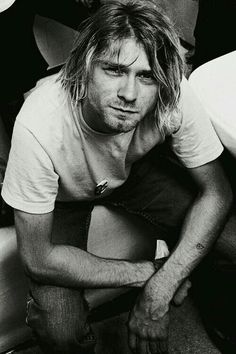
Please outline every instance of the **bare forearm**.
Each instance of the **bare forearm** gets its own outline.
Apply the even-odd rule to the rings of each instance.
[[[212,195],[207,197],[204,196],[197,198],[191,209],[189,211],[185,219],[179,242],[167,261],[157,274],[152,277],[145,288],[145,291],[154,293],[154,289],[162,287],[168,289],[169,301],[171,300],[174,294],[180,285],[208,252],[213,243],[219,235],[225,223],[230,205],[230,197],[228,202],[227,197],[223,200],[216,196]]]
[[[45,214],[30,214],[15,210],[15,221],[18,245],[19,251],[26,271],[30,277],[42,283],[70,287],[84,287],[88,288],[95,287],[142,287],[155,271],[152,262],[147,261],[131,262],[124,260],[117,260],[100,258],[73,246],[60,244],[56,245],[51,242],[51,238],[54,213],[52,212]]]
[[[69,246],[56,245],[52,247],[51,251],[48,254],[47,261],[41,267],[30,271],[30,275],[42,282],[47,283],[64,286],[89,288],[124,287],[142,287],[153,274],[154,272],[154,268],[152,262],[145,261],[135,262],[131,262],[124,260],[117,260],[100,258],[77,248]]]

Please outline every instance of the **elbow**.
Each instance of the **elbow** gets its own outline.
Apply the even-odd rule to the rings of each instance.
[[[30,260],[26,259],[28,260],[23,260],[23,262],[24,270],[27,276],[31,279],[38,282],[44,282],[44,274],[45,272],[42,263],[34,260]]]
[[[44,258],[45,257],[34,257],[30,256],[32,257],[23,258],[23,262],[24,270],[27,276],[31,279],[37,282],[46,284],[50,282],[50,280],[52,277],[51,273],[52,273],[49,260]]]
[[[233,194],[232,189],[229,182],[225,182],[224,186],[218,194],[218,198],[220,207],[223,213],[228,214],[232,206],[233,202]]]

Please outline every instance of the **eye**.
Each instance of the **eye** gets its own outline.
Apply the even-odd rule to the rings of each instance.
[[[104,67],[104,71],[109,75],[114,76],[121,76],[123,75],[123,71],[118,67]]]
[[[140,73],[138,76],[142,82],[143,81],[144,83],[148,83],[152,84],[155,83],[155,79],[153,75],[152,74],[152,73],[147,72],[149,73],[144,72],[146,73]]]

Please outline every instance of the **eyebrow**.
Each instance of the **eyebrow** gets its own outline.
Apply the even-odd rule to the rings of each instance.
[[[107,66],[111,68],[123,70],[127,70],[132,63],[127,65],[107,60],[101,60],[103,59],[99,60],[99,63],[105,66]],[[153,73],[151,69],[149,70],[142,69],[138,71],[139,74],[148,75],[153,75]]]
[[[100,64],[114,68],[118,68],[123,69],[127,68],[131,65],[129,63],[128,65],[122,64],[115,62],[107,60],[101,60],[103,59],[99,60],[99,62]]]

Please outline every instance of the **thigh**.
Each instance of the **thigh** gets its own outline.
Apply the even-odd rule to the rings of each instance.
[[[52,242],[55,244],[62,244],[74,246],[84,250],[87,250],[88,233],[93,207],[92,203],[80,202],[57,202],[55,206],[54,215],[54,219],[52,233]]]
[[[158,155],[153,157],[153,152],[151,156],[148,156],[135,164],[126,183],[115,192],[111,197],[111,204],[124,208],[128,212],[141,216],[154,226],[156,230],[157,238],[166,240],[170,245],[176,242],[176,238],[185,216],[188,209],[193,202],[196,194],[196,187],[187,170],[174,161],[163,155]]]

